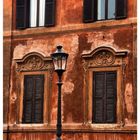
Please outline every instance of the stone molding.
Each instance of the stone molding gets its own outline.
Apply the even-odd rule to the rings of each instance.
[[[126,50],[117,51],[114,49],[113,49],[110,47],[100,46],[102,47],[99,47],[95,49],[90,52],[82,54],[83,62],[83,67],[85,71],[89,68],[92,67],[97,67],[112,66],[116,66],[121,65],[123,64],[123,60],[122,58],[128,54],[128,51]]]
[[[31,53],[30,53],[26,55],[21,59],[15,59],[16,63],[16,69],[18,72],[25,71],[23,72],[28,71],[44,71],[49,69],[49,70],[53,68],[52,61],[53,60],[49,57],[44,57],[40,54],[35,52]]]

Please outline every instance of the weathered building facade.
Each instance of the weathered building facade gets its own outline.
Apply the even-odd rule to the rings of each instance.
[[[105,19],[103,14],[98,15],[100,5],[98,0],[98,7],[96,0],[55,0],[47,0],[45,5],[50,2],[53,7],[45,9],[53,12],[50,14],[45,14],[44,26],[37,17],[37,23],[31,23],[33,15],[28,9],[29,4],[27,0],[4,0],[4,84],[3,102],[4,122],[4,140],[55,140],[56,138],[57,102],[57,76],[54,71],[50,54],[54,52],[57,45],[62,45],[64,49],[69,55],[66,71],[63,76],[62,97],[62,128],[63,132],[62,139],[65,140],[137,140],[137,111],[136,73],[137,67],[137,45],[136,47],[137,23],[136,10],[137,4],[136,0],[130,0],[124,1],[116,0],[115,10],[115,14],[110,17],[105,11]],[[38,92],[43,94],[41,98],[32,100],[28,98],[31,92],[34,94]],[[38,100],[43,103],[40,109],[36,108],[31,110],[25,105],[36,106]],[[119,2],[124,6],[117,8]],[[118,18],[119,14],[125,16],[120,19]],[[105,9],[109,9],[109,1]],[[104,96],[100,91],[106,91]],[[35,112],[38,109],[40,116]],[[121,13],[121,8],[124,8],[123,12]],[[31,17],[27,17],[29,12]],[[30,116],[36,116],[30,119]],[[23,11],[27,13],[22,14]],[[25,3],[27,4],[25,9]],[[30,111],[33,113],[29,114]]]

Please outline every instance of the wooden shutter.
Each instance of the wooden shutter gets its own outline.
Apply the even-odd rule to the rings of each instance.
[[[45,5],[45,26],[54,26],[55,24],[55,12],[56,4],[55,0],[46,0]]]
[[[116,0],[116,19],[119,19],[126,18],[127,14],[127,0]]]
[[[34,80],[32,76],[25,76],[24,79],[24,90],[23,105],[23,123],[31,123],[32,121],[32,111],[33,103],[32,105],[33,100],[34,90],[34,83],[33,85],[34,81]]]
[[[116,120],[116,72],[94,72],[93,77],[93,122],[98,123],[114,123]]]
[[[100,123],[102,123],[104,120],[104,99],[103,101],[104,95],[104,83],[105,79],[104,81],[105,76],[103,75],[105,75],[104,72],[98,72],[94,73],[94,85],[92,86],[94,86],[93,90],[94,88],[93,95],[93,122]]]
[[[34,122],[36,123],[40,123],[43,122],[43,99],[44,85],[43,87],[44,81],[44,76],[42,75],[35,77],[35,93],[36,91],[34,99],[35,100],[34,103],[34,116],[33,114],[34,118]]]
[[[44,84],[44,75],[25,75],[24,78],[24,90],[23,107],[23,123],[39,123],[43,122],[43,100]]]
[[[19,29],[23,29],[27,27],[29,27],[29,23],[30,11],[29,13],[30,9],[30,0],[16,0],[16,28]]]
[[[97,19],[97,0],[84,0],[83,7],[83,22],[86,22],[84,23],[88,22],[92,22]]]
[[[106,122],[108,123],[112,123],[116,121],[116,86],[117,88],[116,81],[116,72],[107,72],[106,75]]]

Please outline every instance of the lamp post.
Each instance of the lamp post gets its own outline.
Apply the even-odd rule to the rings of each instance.
[[[57,46],[56,52],[52,53],[51,56],[52,57],[55,70],[56,74],[57,72],[58,78],[58,83],[57,81],[58,89],[58,102],[57,117],[57,132],[56,130],[57,139],[55,140],[61,140],[62,129],[61,118],[61,93],[62,79],[61,80],[62,76],[63,73],[66,69],[68,54],[66,53],[62,50],[62,46]]]

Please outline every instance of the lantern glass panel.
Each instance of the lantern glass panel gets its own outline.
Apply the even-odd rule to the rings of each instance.
[[[65,70],[66,68],[66,57],[64,55],[62,58],[62,70]]]
[[[60,55],[58,58],[57,56],[57,61],[58,69],[61,70],[62,68],[62,59]]]
[[[53,58],[53,61],[55,69],[56,71],[58,68],[57,59],[55,58]]]

